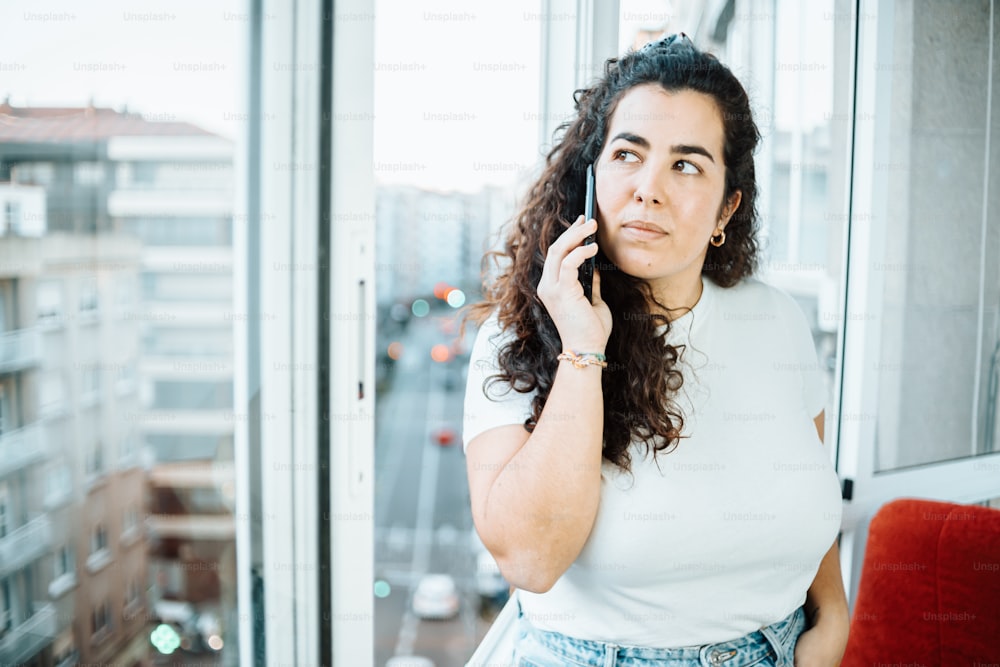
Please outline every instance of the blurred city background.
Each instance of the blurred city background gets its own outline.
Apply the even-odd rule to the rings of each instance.
[[[244,148],[247,117],[237,93],[248,70],[239,47],[248,19],[243,3],[133,3],[105,0],[83,8],[72,2],[6,2],[0,10],[0,458],[0,664],[237,665],[237,632],[260,629],[237,615],[236,492],[234,425],[248,417],[234,402],[234,331],[250,317],[234,307],[234,230],[247,222],[236,213],[236,160]],[[982,180],[961,179],[983,168],[982,133],[995,122],[985,106],[989,2],[969,2],[958,12],[923,1],[897,2],[891,21],[901,34],[891,63],[894,157],[876,166],[897,207],[885,220],[894,243],[875,249],[864,271],[883,280],[881,311],[843,310],[848,226],[869,227],[872,214],[849,216],[852,127],[867,120],[853,108],[852,11],[833,1],[620,0],[617,52],[682,29],[733,68],[749,90],[764,140],[757,162],[766,257],[761,278],[791,292],[809,316],[820,362],[828,375],[828,424],[874,422],[877,470],[894,470],[996,451],[998,227],[985,216]],[[460,336],[461,307],[479,298],[483,252],[497,241],[566,112],[545,107],[544,23],[565,19],[546,4],[521,0],[503,5],[375,3],[375,126],[377,325],[376,343],[374,665],[417,654],[445,667],[463,666],[506,598],[507,587],[473,530],[461,443],[462,399],[473,327]],[[842,411],[839,395],[844,319],[880,320],[879,413]],[[964,36],[965,79],[919,51],[938,29]],[[951,115],[943,130],[918,90],[947,88]],[[938,206],[947,195],[969,225],[956,224]],[[584,82],[601,69],[595,61],[581,75]],[[830,426],[831,456],[842,445]]]

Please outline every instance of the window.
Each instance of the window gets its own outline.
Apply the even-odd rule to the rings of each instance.
[[[101,185],[104,180],[104,167],[101,163],[95,162],[76,162],[74,165],[74,181],[77,186],[86,187]]]
[[[6,318],[0,317],[0,332],[27,320],[24,331],[10,336],[34,354],[30,364],[7,364],[3,370],[13,413],[6,415],[9,429],[21,414],[40,423],[26,425],[24,441],[44,438],[44,457],[34,456],[24,470],[26,491],[12,485],[10,521],[17,528],[22,513],[59,533],[49,555],[9,582],[19,614],[22,583],[28,600],[58,607],[41,618],[49,640],[14,662],[49,665],[53,655],[81,664],[150,662],[148,631],[141,614],[125,626],[119,606],[144,597],[144,573],[151,570],[149,549],[162,544],[174,564],[212,542],[191,525],[170,527],[182,535],[143,540],[147,470],[151,476],[178,461],[196,478],[232,463],[234,422],[231,418],[233,382],[233,269],[246,263],[234,257],[232,219],[235,211],[236,159],[245,159],[249,120],[241,91],[250,74],[245,48],[252,7],[233,0],[197,7],[138,8],[127,0],[106,0],[98,11],[76,11],[70,20],[72,30],[59,38],[60,48],[74,55],[80,71],[40,55],[31,45],[52,43],[52,25],[26,0],[0,4],[0,25],[17,25],[0,48],[24,65],[22,72],[3,72],[13,111],[4,116],[4,137],[0,141],[0,179],[41,186],[17,192],[22,222],[39,236],[31,241],[0,235]],[[194,578],[176,593],[217,609],[227,629],[218,662],[243,665],[238,638],[253,632],[238,627],[236,562],[214,569],[227,579],[210,589]],[[200,393],[197,401],[163,386],[170,414],[147,409],[138,388],[159,381],[191,384]],[[18,211],[4,206],[9,197],[0,194],[0,228],[16,226]],[[59,542],[73,538],[80,571],[72,582],[69,552],[60,552]],[[156,72],[154,86],[140,86],[121,72]],[[218,552],[234,555],[236,546],[230,530]],[[156,275],[154,289],[143,292],[142,274]],[[147,447],[147,436],[168,440],[162,448]],[[92,38],[120,47],[108,54]],[[119,529],[133,539],[118,549]],[[151,309],[149,299],[166,303]]]
[[[54,576],[58,578],[63,575],[75,573],[75,567],[74,554],[72,546],[68,544],[64,544],[58,548],[55,554],[54,565]]]
[[[562,108],[572,109],[572,80],[557,108],[541,110],[549,79],[542,61],[542,34],[551,26],[572,28],[577,21],[548,17],[547,5],[530,2],[455,7],[452,22],[425,6],[378,2],[375,10],[376,57],[374,112],[376,221],[376,353],[387,363],[396,348],[404,351],[375,395],[375,573],[393,570],[412,553],[417,564],[450,539],[452,559],[440,566],[457,581],[473,579],[472,524],[464,476],[443,472],[452,453],[422,435],[445,429],[461,434],[461,407],[465,376],[462,358],[452,354],[439,363],[414,363],[416,355],[425,355],[420,331],[426,331],[441,348],[460,347],[455,326],[459,311],[447,302],[441,283],[460,289],[470,302],[480,300],[480,261],[494,234],[509,218],[540,162],[539,135],[555,125]],[[430,642],[429,629],[420,623],[412,634],[401,628],[402,617],[393,610],[414,589],[401,581],[407,574],[417,580],[426,570],[401,572],[398,584],[387,576],[375,585],[390,592],[374,600],[375,664]],[[446,504],[421,502],[419,489],[432,484],[446,475],[456,495]],[[406,43],[462,45],[473,53],[472,63],[448,60],[435,48],[413,51]],[[458,619],[433,630],[471,651],[470,641]],[[450,81],[438,96],[415,95],[429,74],[421,65]],[[417,298],[429,305],[427,312],[410,309]],[[574,79],[573,62],[559,75]],[[377,66],[414,62],[412,69]],[[403,430],[421,435],[407,445]],[[419,651],[438,663],[445,655]],[[557,41],[575,54],[572,42]],[[448,156],[437,152],[442,145],[449,145]],[[551,144],[550,131],[541,141]],[[434,528],[449,524],[439,535]],[[427,388],[410,393],[409,386]],[[414,536],[427,534],[426,543]],[[400,419],[403,410],[413,416]]]
[[[103,445],[98,439],[92,445],[87,458],[87,473],[91,476],[97,476],[104,472],[104,458]]]
[[[101,388],[101,370],[99,366],[95,364],[90,364],[85,366],[81,370],[81,403],[91,404],[99,400]]]
[[[70,544],[63,544],[56,549],[53,555],[53,578],[48,583],[48,592],[50,599],[54,600],[58,599],[79,585],[76,575],[75,553]]]
[[[192,161],[183,162],[175,161],[137,162],[131,164],[131,178],[128,185],[140,189],[195,191],[202,190],[224,190],[232,187],[233,173],[232,163],[227,161]]]
[[[71,499],[73,495],[73,482],[70,467],[64,463],[59,463],[50,468],[46,475],[46,482],[45,505],[46,509],[53,509]]]
[[[123,230],[138,237],[146,244],[152,246],[229,246],[232,240],[230,219],[222,217],[193,216],[189,217],[125,218],[120,223]]]
[[[150,187],[154,185],[159,167],[158,163],[144,162],[131,163],[131,173],[130,184],[135,186],[146,187]]]
[[[128,505],[123,512],[123,516],[122,533],[125,534],[129,533],[137,529],[138,525],[138,512],[134,503]]]
[[[178,369],[184,369],[196,372],[201,371],[223,370],[229,366],[223,361],[231,358],[233,348],[231,327],[222,328],[207,324],[201,328],[162,326],[148,329],[143,337],[142,353],[152,356],[177,357],[186,357],[190,360],[176,362]]]
[[[198,514],[226,514],[231,509],[224,500],[219,490],[215,488],[200,487],[191,489],[188,495],[188,508],[191,513]]]
[[[869,272],[881,289],[881,356],[872,365],[881,408],[877,413],[876,470],[886,472],[1000,451],[998,383],[1000,376],[1000,331],[997,305],[1000,298],[1000,222],[991,203],[1000,189],[1000,182],[990,177],[1000,169],[995,133],[1000,113],[989,93],[998,62],[990,57],[995,40],[990,3],[967,7],[961,19],[932,1],[920,0],[911,4],[897,2],[886,19],[895,27],[897,38],[886,42],[886,54],[875,70],[888,79],[905,72],[913,84],[892,87],[885,130],[893,136],[884,153],[875,157],[871,171],[888,193],[887,219],[878,227],[886,229],[883,255],[873,257]],[[943,54],[927,52],[935,27],[945,22],[961,26],[969,60],[961,69],[937,67]],[[941,109],[924,96],[929,87],[950,104]],[[955,226],[949,234],[938,233],[941,219],[953,220]],[[928,170],[922,160],[934,154],[943,158]]]
[[[106,636],[110,634],[111,628],[111,618],[110,609],[107,601],[103,601],[92,609],[91,625],[92,635],[96,643],[102,641]]]
[[[124,600],[125,606],[128,606],[132,601],[137,599],[138,595],[138,591],[134,581],[135,580],[130,578],[126,583],[126,587]]]
[[[90,536],[90,552],[86,560],[86,567],[88,572],[92,575],[98,573],[112,563],[113,559],[108,543],[108,538],[106,528],[103,522],[95,525],[91,531]],[[86,587],[89,582],[86,576],[81,583]]]
[[[233,409],[233,388],[231,382],[162,381],[154,381],[154,395],[151,408],[157,410],[173,409],[182,410],[208,410]]]
[[[0,578],[0,637],[7,633],[12,627],[13,623],[13,612],[11,590],[11,581],[9,577]]]
[[[124,595],[123,616],[124,620],[128,621],[134,617],[140,603],[140,591],[136,576],[128,577]]]
[[[126,313],[135,305],[136,295],[135,283],[127,280],[115,282],[114,293],[116,312],[120,314]]]
[[[9,488],[7,480],[0,480],[0,540],[8,535],[10,516],[9,500]]]
[[[41,376],[39,394],[39,403],[40,411],[45,415],[50,415],[60,413],[64,410],[65,405],[66,387],[65,381],[61,373],[53,370],[54,371],[43,371]]]
[[[78,306],[81,313],[95,313],[98,309],[99,304],[97,283],[96,279],[90,278],[85,278],[80,280],[79,285],[79,297]]]
[[[136,362],[132,361],[129,361],[117,364],[116,368],[115,389],[116,393],[120,396],[134,391],[137,385],[138,376]]]
[[[20,202],[14,201],[5,201],[4,212],[3,225],[0,233],[5,234],[17,234],[20,232],[22,223],[22,207]]]
[[[167,434],[149,433],[144,438],[146,443],[151,449],[157,461],[161,461],[165,463],[189,460],[193,461],[217,458],[225,460],[225,455],[233,450],[233,438],[231,434],[222,435],[216,434]]]
[[[30,185],[49,186],[53,184],[55,171],[53,163],[41,162],[28,162],[15,165],[12,169],[12,181],[19,184]]]
[[[231,303],[232,297],[232,276],[215,273],[208,274],[144,273],[142,276],[143,298],[148,301],[211,301]]]
[[[93,529],[91,533],[91,542],[90,547],[91,551],[91,555],[96,554],[108,548],[108,541],[106,529],[103,524],[97,524]]]
[[[56,281],[44,281],[38,283],[36,294],[36,306],[37,318],[39,322],[50,322],[60,320],[63,314],[62,287],[60,283]]]

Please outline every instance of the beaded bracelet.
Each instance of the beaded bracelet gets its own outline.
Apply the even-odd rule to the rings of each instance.
[[[573,351],[563,351],[556,359],[569,361],[577,368],[583,368],[590,365],[606,368],[607,366],[606,355],[598,353],[577,353]]]

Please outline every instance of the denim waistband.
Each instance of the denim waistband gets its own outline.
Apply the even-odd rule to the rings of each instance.
[[[714,667],[747,667],[760,663],[770,656],[777,667],[792,667],[794,660],[794,646],[806,625],[804,609],[800,607],[783,619],[736,639],[712,644],[664,649],[623,645],[592,640],[580,639],[534,627],[524,615],[518,602],[518,616],[526,634],[564,664],[603,667],[691,667],[695,666]]]

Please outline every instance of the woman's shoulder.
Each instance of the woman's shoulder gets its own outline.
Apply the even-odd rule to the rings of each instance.
[[[499,308],[494,308],[484,317],[480,321],[476,326],[477,332],[477,337],[482,337],[493,338],[503,335],[510,335],[510,329],[503,326],[500,321],[499,312]]]
[[[477,325],[474,345],[473,357],[494,357],[498,348],[516,336],[511,328],[506,328],[501,324],[499,316],[499,309],[495,308]]]

